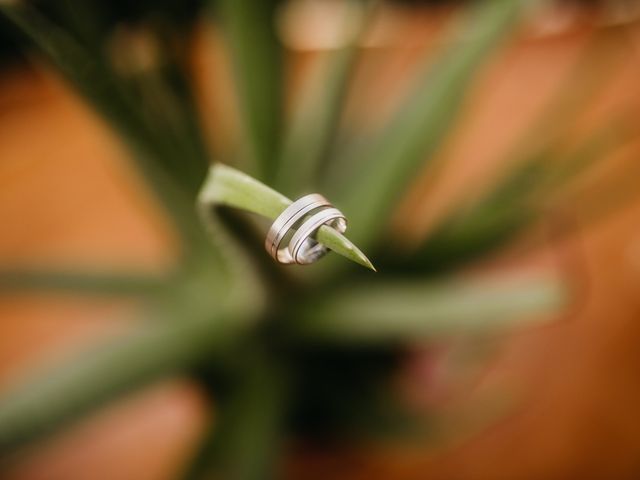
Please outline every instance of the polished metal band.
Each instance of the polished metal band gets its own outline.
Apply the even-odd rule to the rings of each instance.
[[[280,263],[293,263],[294,261],[291,257],[287,248],[279,248],[282,242],[290,230],[306,216],[311,212],[321,207],[331,205],[326,198],[319,194],[309,194],[298,199],[286,208],[276,219],[272,224],[265,240],[265,248],[274,259]]]
[[[278,262],[284,264],[312,264],[328,252],[328,248],[318,242],[312,237],[321,226],[326,224],[331,226],[342,233],[346,230],[347,224],[346,219],[342,213],[331,205],[326,198],[319,194],[309,194],[296,200],[281,213],[272,224],[265,239],[265,250]],[[293,229],[298,229],[292,236],[286,247],[280,248],[284,240]]]
[[[347,227],[346,219],[342,213],[337,208],[328,208],[320,211],[309,217],[298,229],[289,242],[289,252],[295,263],[302,264],[308,264],[316,261],[327,253],[328,249],[323,245],[319,243],[311,237],[321,226],[326,224],[330,225],[341,233],[345,232]]]

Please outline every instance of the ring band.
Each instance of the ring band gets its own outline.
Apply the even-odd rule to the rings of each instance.
[[[342,233],[347,229],[347,221],[343,214],[337,209],[322,195],[315,193],[301,197],[289,205],[275,220],[269,230],[265,240],[265,250],[280,264],[311,264],[324,256],[330,249],[315,240],[313,236],[321,226],[328,225]],[[280,248],[284,240],[295,228],[296,230],[290,238],[286,247]]]
[[[331,205],[326,198],[319,194],[309,194],[298,199],[286,208],[276,219],[273,223],[269,231],[265,240],[265,248],[274,259],[280,263],[287,264],[294,263],[294,259],[290,255],[288,247],[280,249],[280,245],[290,230],[309,213],[319,208]]]
[[[312,263],[326,254],[329,249],[310,237],[323,225],[329,224],[334,228],[341,233],[347,230],[347,222],[342,212],[335,208],[328,208],[320,211],[308,218],[298,229],[291,239],[289,246],[289,252],[295,263],[302,264],[307,264]]]

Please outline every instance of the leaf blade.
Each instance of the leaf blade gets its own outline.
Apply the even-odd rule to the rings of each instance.
[[[564,290],[559,280],[548,278],[520,279],[504,278],[492,281],[467,281],[431,283],[364,283],[344,288],[329,295],[297,312],[296,321],[292,323],[296,337],[315,341],[319,339],[341,342],[392,342],[432,338],[460,333],[470,333],[494,329],[513,322],[513,318],[523,314],[533,314],[548,313],[563,304]]]
[[[282,52],[274,30],[274,16],[275,2],[257,2],[250,0],[219,0],[216,11],[220,14],[225,35],[232,54],[232,61],[245,136],[248,143],[243,154],[250,160],[249,171],[262,180],[268,181],[272,176],[271,167],[277,154],[282,112]]]
[[[146,275],[135,272],[92,272],[67,269],[63,270],[27,269],[1,269],[0,274],[0,295],[8,293],[23,292],[49,292],[115,296],[126,295],[141,295],[145,296],[154,294],[167,284],[167,281],[159,276]]]
[[[232,315],[220,308],[213,307],[209,301],[206,316],[201,312],[194,316],[192,307],[190,317],[185,314],[189,309],[178,311],[164,308],[154,312],[153,324],[141,325],[124,337],[103,344],[99,347],[74,356],[68,361],[32,375],[20,384],[5,392],[0,399],[0,450],[7,452],[52,433],[62,426],[95,409],[123,393],[142,386],[191,366],[231,339],[246,322],[241,316]],[[179,316],[180,322],[174,321]]]
[[[286,133],[278,165],[274,186],[279,190],[292,195],[297,195],[311,187],[324,157],[328,153],[331,141],[335,135],[354,64],[359,54],[359,42],[375,6],[362,4],[353,0],[345,3],[345,17],[342,23],[354,22],[352,38],[345,45],[332,52],[325,53],[304,90],[304,94],[292,116],[290,127]]]
[[[200,209],[206,211],[213,206],[224,205],[245,210],[275,220],[284,209],[291,204],[291,200],[255,179],[231,167],[216,163],[211,169],[198,200]],[[349,240],[334,229],[323,225],[317,232],[317,240],[327,246],[333,251],[358,264],[375,271],[373,265],[361,251]]]
[[[457,119],[462,106],[462,99],[470,84],[474,74],[486,58],[498,45],[518,17],[522,1],[498,0],[484,3],[476,15],[471,15],[468,24],[470,32],[465,41],[451,47],[443,53],[435,67],[430,67],[419,79],[415,88],[382,133],[360,151],[353,154],[354,158],[367,159],[362,168],[349,181],[343,182],[346,187],[337,195],[345,211],[356,220],[352,233],[355,242],[365,246],[373,244],[386,222],[392,205],[418,168],[422,167],[426,158],[431,157]]]

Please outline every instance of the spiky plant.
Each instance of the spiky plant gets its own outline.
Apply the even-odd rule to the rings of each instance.
[[[275,2],[220,0],[211,6],[232,58],[242,130],[234,156],[211,159],[198,122],[197,108],[185,63],[190,19],[178,22],[169,8],[148,18],[141,14],[129,22],[156,46],[157,59],[139,70],[135,45],[126,42],[114,50],[119,34],[98,2],[72,1],[45,5],[41,11],[27,2],[2,2],[1,11],[36,45],[130,147],[131,157],[180,235],[182,251],[173,269],[157,279],[126,271],[101,275],[72,271],[3,271],[2,288],[36,288],[140,297],[146,301],[145,319],[118,339],[90,347],[78,357],[14,388],[0,399],[0,451],[8,452],[60,429],[94,409],[130,391],[176,373],[187,373],[207,388],[217,403],[216,421],[188,473],[194,478],[212,470],[232,479],[262,479],[274,476],[274,465],[283,437],[331,438],[366,435],[401,424],[407,413],[390,386],[408,345],[461,334],[470,337],[503,328],[522,317],[555,310],[563,304],[563,285],[553,278],[500,279],[492,281],[450,280],[446,274],[500,246],[540,217],[568,177],[611,144],[611,131],[599,131],[584,144],[566,153],[556,135],[531,135],[541,141],[512,152],[514,166],[486,193],[448,216],[409,254],[388,231],[389,218],[418,172],[424,170],[456,123],[474,77],[519,19],[525,0],[487,0],[460,17],[435,61],[430,57],[394,115],[374,132],[340,135],[338,127],[353,64],[360,50],[358,36],[365,28],[372,7],[355,1],[360,23],[350,43],[323,56],[318,75],[286,120],[283,115],[283,48],[274,29]],[[322,192],[344,211],[351,223],[346,237],[325,226],[316,238],[346,259],[372,269],[365,250],[380,271],[375,274],[335,255],[309,267],[279,267],[268,258],[261,245],[267,223],[256,223],[256,217],[272,220],[298,195],[312,191]],[[566,89],[557,92],[564,106],[544,115],[540,128],[559,111],[572,112],[585,94]]]

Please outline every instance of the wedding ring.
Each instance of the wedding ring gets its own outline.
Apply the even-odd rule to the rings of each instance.
[[[335,208],[327,208],[318,212],[306,219],[293,236],[289,244],[289,252],[295,263],[300,264],[309,264],[316,261],[327,253],[328,249],[323,245],[317,242],[312,236],[321,226],[326,224],[331,226],[341,233],[345,232],[348,224],[342,212]]]
[[[347,221],[343,214],[331,205],[327,199],[319,194],[309,194],[298,199],[286,208],[276,219],[271,226],[265,240],[265,249],[278,263],[285,264],[297,263],[302,265],[313,263],[325,255],[330,250],[312,237],[320,227],[326,224],[342,233],[347,229]],[[281,248],[282,244],[289,235],[290,239],[285,247]]]
[[[265,248],[274,259],[280,263],[287,264],[294,263],[294,259],[290,255],[288,247],[280,248],[280,246],[289,231],[306,216],[311,212],[319,208],[331,205],[326,198],[319,194],[309,194],[296,200],[281,213],[272,224],[265,240]]]

